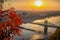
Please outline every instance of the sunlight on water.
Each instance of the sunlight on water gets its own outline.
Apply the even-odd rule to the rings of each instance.
[[[60,16],[56,17],[52,17],[47,19],[47,21],[52,23],[56,25],[60,25],[60,19],[59,21],[60,17]],[[40,38],[39,37],[41,38],[43,36],[39,35],[41,36],[37,35],[32,35],[34,36],[30,39],[32,40],[36,40]],[[54,33],[56,29],[57,28],[50,28],[49,26],[48,31],[48,33],[52,33],[50,35]],[[32,22],[36,23],[40,23],[45,21],[43,20],[36,20]],[[52,32],[52,30],[53,30],[53,31]]]
[[[38,40],[40,37],[40,35],[32,35],[32,36],[31,40]]]
[[[21,40],[23,39],[28,40],[35,40],[40,39],[44,37],[44,34],[39,34],[35,32],[31,31],[25,30],[22,29],[22,34],[23,36],[18,39]],[[26,24],[22,24],[21,26],[25,28],[32,29],[38,31],[40,31],[44,32],[43,29],[44,31],[44,26],[37,25],[35,24],[28,23]],[[60,25],[60,19],[59,21],[60,17],[60,16],[56,17],[52,17],[47,19],[48,21],[49,22],[50,22],[56,25]],[[49,35],[53,34],[56,30],[56,28],[53,28],[49,27],[48,30],[48,35]],[[45,19],[41,20],[38,20],[32,21],[36,23],[41,23],[45,21]],[[52,30],[53,30],[53,31],[52,32]]]
[[[37,20],[33,21],[33,23],[37,23],[44,22],[44,20]]]
[[[56,17],[52,17],[48,19],[48,21],[57,25],[60,25],[60,16]]]

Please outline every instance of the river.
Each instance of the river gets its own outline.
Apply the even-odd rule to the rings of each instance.
[[[21,28],[22,32],[21,34],[24,36],[19,36],[21,37],[17,36],[16,35],[15,40],[35,40],[44,38],[44,33],[40,34],[39,33],[27,30],[22,29]],[[41,19],[33,21],[34,22],[38,23],[43,22],[45,21],[43,20],[49,20],[47,21],[56,25],[60,25],[60,16],[56,16],[58,17],[54,17],[43,19],[41,21]],[[23,24],[20,26],[30,29],[34,29],[35,30],[44,32],[43,29],[44,31],[44,27],[39,25],[28,23],[27,24]],[[56,30],[56,28],[48,27],[48,35],[49,35],[53,34]],[[52,30],[53,30],[53,31],[52,32]]]

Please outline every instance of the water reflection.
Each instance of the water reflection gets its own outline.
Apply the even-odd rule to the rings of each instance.
[[[37,34],[31,36],[33,37],[29,40],[38,40],[40,37],[40,35],[35,35]]]
[[[20,37],[16,37],[16,40],[24,40],[22,39],[29,40],[35,40],[40,39],[44,37],[44,34],[38,34],[38,33],[26,30],[23,30],[22,28],[22,35],[24,35]],[[26,24],[22,24],[21,26],[26,28],[35,30],[40,31],[42,31],[43,33],[44,27],[43,26],[32,24],[28,23]],[[50,22],[54,24],[59,25],[60,25],[60,19],[59,21],[60,17],[60,16],[56,17],[52,17],[47,19],[49,23]],[[50,35],[54,33],[56,29],[57,28],[53,28],[49,27],[48,30],[48,35]],[[36,20],[32,22],[40,22],[38,23],[43,22],[44,22],[45,18],[44,20]],[[53,31],[52,32],[52,30],[53,30]]]

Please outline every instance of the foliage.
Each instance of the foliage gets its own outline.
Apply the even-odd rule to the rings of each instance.
[[[10,10],[6,10],[4,11],[0,10],[0,40],[12,40],[10,39],[17,35],[20,36],[21,36],[21,33],[20,26],[22,23],[22,18],[19,17],[13,9],[13,8],[8,9]]]

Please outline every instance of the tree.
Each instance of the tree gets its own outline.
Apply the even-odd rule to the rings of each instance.
[[[10,8],[9,10],[4,11],[0,10],[0,40],[12,40],[10,39],[17,35],[20,36],[21,36],[20,32],[21,34],[20,26],[22,23],[22,18],[19,17],[13,9],[14,8]]]

